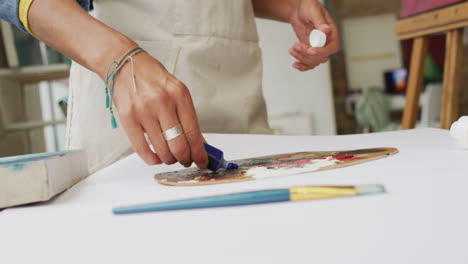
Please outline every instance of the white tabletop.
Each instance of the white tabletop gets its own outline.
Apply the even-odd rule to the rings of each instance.
[[[173,187],[158,185],[153,178],[154,173],[181,168],[177,165],[148,167],[133,155],[89,177],[49,203],[10,209],[0,212],[0,263],[47,263],[88,263],[240,263],[292,263],[297,262],[317,263],[468,263],[468,152],[456,146],[447,131],[434,129],[417,130],[363,135],[328,137],[292,137],[237,135],[205,135],[210,143],[223,149],[227,157],[233,159],[297,151],[340,150],[374,147],[398,147],[401,153],[391,157],[351,167],[287,177],[238,183],[197,187]],[[384,183],[389,193],[382,195],[315,201],[281,203],[251,206],[116,216],[111,213],[111,208],[117,206],[251,190],[288,187],[300,185],[356,184]]]

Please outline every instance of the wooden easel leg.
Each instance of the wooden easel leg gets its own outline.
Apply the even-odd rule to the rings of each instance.
[[[444,88],[441,117],[441,128],[445,129],[449,129],[453,122],[455,122],[458,117],[459,113],[460,81],[463,55],[463,27],[462,29],[458,29],[447,32],[446,49],[446,54],[444,74]]]
[[[414,39],[409,76],[408,84],[408,88],[406,96],[406,105],[404,111],[402,123],[402,129],[411,129],[415,127],[419,106],[419,99],[423,82],[424,67],[428,45],[428,37],[419,37]]]

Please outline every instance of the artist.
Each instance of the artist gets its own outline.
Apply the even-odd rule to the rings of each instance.
[[[15,24],[73,60],[70,75],[70,89],[68,110],[67,145],[68,149],[86,149],[89,157],[89,168],[91,173],[131,153],[133,148],[147,164],[172,164],[178,162],[189,167],[194,161],[199,168],[206,168],[207,156],[203,145],[204,139],[201,132],[224,133],[270,133],[261,85],[262,71],[261,56],[255,22],[255,16],[290,23],[299,40],[289,51],[297,60],[292,66],[300,71],[306,71],[326,62],[331,54],[339,51],[339,37],[336,25],[325,8],[316,0],[94,0],[3,0],[0,4],[0,18]],[[323,48],[311,48],[308,43],[308,35],[315,27],[328,35],[327,45]],[[146,136],[153,146],[154,152],[148,144]]]

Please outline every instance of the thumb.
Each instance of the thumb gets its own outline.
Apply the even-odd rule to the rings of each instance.
[[[332,34],[331,33],[331,27],[327,24],[323,24],[317,27],[316,28],[321,31],[328,35]]]
[[[309,4],[304,5],[301,11],[303,18],[307,24],[326,33],[330,32],[330,27],[327,22],[326,17],[323,11],[323,8],[320,2],[316,1],[309,1]]]

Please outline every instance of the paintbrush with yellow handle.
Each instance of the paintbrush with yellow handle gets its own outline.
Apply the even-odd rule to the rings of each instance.
[[[114,208],[113,211],[114,214],[127,214],[160,211],[166,211],[190,209],[221,207],[247,205],[292,201],[313,200],[354,196],[385,193],[385,187],[382,185],[361,185],[357,186],[317,186],[295,187],[288,189],[280,189],[257,191],[214,196],[174,201],[156,203]]]

